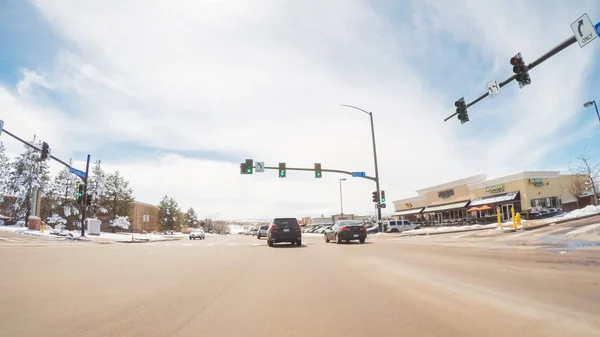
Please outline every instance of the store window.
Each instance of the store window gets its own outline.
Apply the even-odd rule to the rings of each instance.
[[[558,197],[551,197],[547,198],[531,199],[531,207],[534,208],[538,207],[545,208],[557,208],[561,207],[561,199]]]

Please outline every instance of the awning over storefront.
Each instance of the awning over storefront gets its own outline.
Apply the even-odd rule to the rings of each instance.
[[[513,191],[515,192],[511,192],[503,194],[483,197],[484,198],[476,198],[471,200],[470,206],[477,206],[486,204],[491,204],[503,202],[507,202],[512,201],[516,199],[519,193],[518,191]]]
[[[394,212],[394,216],[401,216],[415,214],[419,213],[425,208],[422,207],[413,209],[399,211],[395,213]]]
[[[423,213],[434,212],[438,212],[451,210],[463,208],[469,203],[469,200],[465,201],[463,201],[449,204],[441,205],[428,206],[424,209]]]

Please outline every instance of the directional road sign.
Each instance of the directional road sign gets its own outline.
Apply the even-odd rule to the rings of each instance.
[[[595,29],[598,35],[600,36],[600,22],[595,25]]]
[[[255,172],[260,173],[264,173],[264,162],[256,162],[255,165]]]
[[[487,84],[488,90],[488,96],[491,98],[495,97],[496,95],[500,93],[501,89],[500,84],[497,80],[493,80]]]
[[[3,128],[3,124],[4,124],[3,120],[0,120],[0,136],[1,136]]]
[[[585,46],[599,36],[597,32],[595,28],[588,16],[586,12],[581,17],[571,24],[571,28],[581,48]]]
[[[366,175],[366,173],[364,172],[352,172],[352,177],[365,177]]]
[[[78,176],[83,179],[85,179],[86,173],[82,171],[72,167],[68,170],[72,173]]]

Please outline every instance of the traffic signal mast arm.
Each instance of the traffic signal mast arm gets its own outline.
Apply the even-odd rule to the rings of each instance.
[[[42,153],[42,149],[35,146],[25,141],[19,137],[11,133],[5,129],[3,129],[2,132],[7,134],[12,137],[18,141],[19,141],[25,145],[30,147]],[[49,157],[55,160],[68,168],[71,168],[71,166],[65,162],[54,156],[50,154],[48,154]]]
[[[534,68],[542,63],[551,57],[573,44],[577,41],[575,35],[573,35],[540,57],[536,60],[527,65],[527,69],[530,70]],[[487,92],[465,106],[468,108],[474,105],[488,96],[490,94]],[[511,82],[516,79],[517,74],[514,74],[504,81],[499,84],[500,89],[505,86]],[[456,111],[455,113],[444,119],[444,121],[447,121],[458,114]]]
[[[322,168],[321,171],[324,172],[340,173],[343,174],[352,175],[352,172],[348,171],[333,169],[328,169]],[[298,168],[286,167],[286,170],[301,171],[306,171],[315,172],[315,168]],[[274,167],[265,166],[264,169],[268,169],[279,170],[279,169],[278,165],[277,167],[273,166]],[[375,181],[375,178],[373,177],[368,176],[360,177],[361,178],[363,178]]]

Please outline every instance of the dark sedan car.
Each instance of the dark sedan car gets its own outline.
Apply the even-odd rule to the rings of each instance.
[[[298,245],[296,246],[301,246],[302,242],[302,234],[300,226],[296,218],[274,218],[269,228],[267,234],[267,243],[271,248],[275,243],[286,242]]]
[[[367,231],[366,226],[364,226],[362,222],[353,220],[346,220],[342,221],[337,221],[332,227],[332,228],[325,231],[324,236],[325,242],[335,241],[337,243],[348,242],[353,240],[357,240],[361,243],[365,242],[367,235]]]

